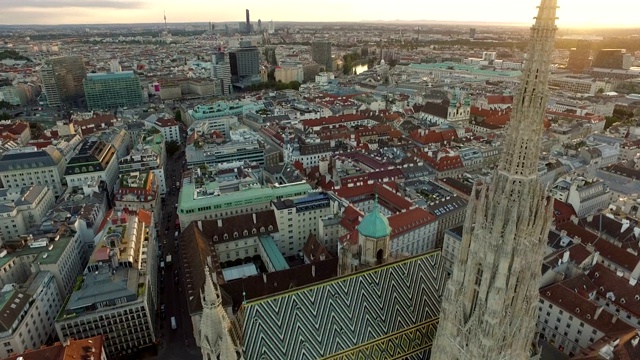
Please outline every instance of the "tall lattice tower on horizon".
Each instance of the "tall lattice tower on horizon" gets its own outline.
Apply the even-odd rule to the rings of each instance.
[[[540,153],[544,111],[547,103],[549,70],[556,32],[556,18],[557,0],[542,0],[533,25],[520,89],[515,99],[505,148],[499,167],[495,170],[491,184],[487,186],[475,186],[467,212],[459,257],[444,293],[440,322],[432,354],[434,360],[519,360],[530,359],[534,340],[542,261],[551,217],[552,203],[538,179],[538,161]]]

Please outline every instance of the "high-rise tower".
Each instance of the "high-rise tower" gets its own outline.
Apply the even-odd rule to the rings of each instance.
[[[543,118],[548,96],[547,89],[551,56],[554,46],[557,0],[542,0],[532,31],[521,86],[514,102],[506,145],[499,167],[495,171],[490,186],[475,186],[468,208],[459,257],[444,293],[440,322],[433,350],[433,360],[502,359],[528,360],[534,341],[540,279],[540,270],[551,218],[552,204],[538,178],[537,170],[543,127]]]
[[[249,9],[246,9],[246,27],[245,29],[248,34],[252,32],[250,20],[250,13]]]

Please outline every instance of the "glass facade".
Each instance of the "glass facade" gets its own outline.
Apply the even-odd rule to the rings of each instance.
[[[131,71],[111,73],[88,74],[84,82],[84,88],[87,105],[90,110],[108,110],[120,107],[138,106],[143,104],[143,94],[139,78]]]

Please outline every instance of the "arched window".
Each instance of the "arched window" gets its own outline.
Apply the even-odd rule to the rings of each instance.
[[[243,235],[243,236],[247,236],[248,235],[248,231],[246,230],[244,230]]]

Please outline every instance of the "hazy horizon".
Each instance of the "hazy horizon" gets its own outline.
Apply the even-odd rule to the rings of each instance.
[[[227,22],[240,22],[245,20],[245,9],[249,8],[253,24],[260,18],[265,24],[271,20],[278,22],[373,22],[384,21],[461,23],[502,24],[514,26],[531,24],[540,0],[520,0],[516,2],[507,0],[486,0],[481,3],[470,0],[459,0],[447,6],[437,6],[414,0],[398,0],[391,4],[377,0],[370,1],[365,4],[358,2],[349,3],[342,0],[325,0],[322,6],[304,4],[304,13],[299,12],[302,2],[291,0],[276,0],[270,3],[254,0],[247,0],[241,4],[227,4],[223,6],[206,5],[200,0],[183,0],[179,2],[143,0],[22,0],[18,2],[3,4],[0,16],[0,25],[72,25],[85,24],[89,25],[162,23],[165,10],[168,23]],[[640,27],[637,15],[640,11],[640,3],[627,0],[609,0],[603,8],[601,0],[558,0],[558,26],[566,28],[627,28]],[[210,16],[204,15],[210,11]]]

